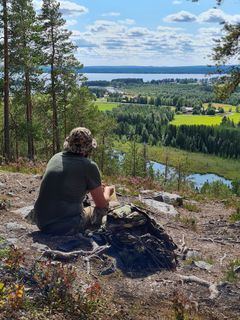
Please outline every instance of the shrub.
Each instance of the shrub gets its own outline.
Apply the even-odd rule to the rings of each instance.
[[[238,221],[240,221],[240,208],[237,208],[236,211],[236,213],[231,214],[229,217],[229,221],[230,223],[234,223]]]
[[[240,179],[236,179],[232,181],[232,192],[238,196],[240,196]]]
[[[234,260],[229,263],[228,268],[225,275],[225,279],[230,282],[236,282],[239,278],[238,272],[237,274],[236,271],[235,271],[237,267],[240,267],[240,260],[236,259],[238,260]]]
[[[230,197],[232,194],[232,193],[231,189],[222,182],[220,181],[215,181],[211,183],[205,182],[201,189],[201,193],[209,197],[210,198],[216,198],[221,199]]]

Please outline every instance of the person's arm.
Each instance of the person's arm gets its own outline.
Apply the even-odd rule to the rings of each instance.
[[[104,187],[100,186],[90,191],[91,195],[96,206],[96,207],[101,208],[107,208],[110,200],[110,198],[114,191],[114,187],[112,186],[107,186],[103,188]]]

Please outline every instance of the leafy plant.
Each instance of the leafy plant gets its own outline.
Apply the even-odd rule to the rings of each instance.
[[[229,217],[229,221],[230,223],[234,223],[238,221],[240,221],[240,208],[237,208],[235,213],[231,214]]]
[[[240,260],[238,259],[231,261],[228,266],[228,268],[225,274],[225,279],[230,282],[233,283],[231,282],[236,282],[239,278],[239,276],[237,272],[236,273],[236,268],[239,267],[240,267]]]
[[[201,209],[194,204],[192,203],[184,203],[183,207],[189,211],[194,212],[201,212]]]
[[[32,276],[40,290],[40,294],[38,298],[38,304],[43,304],[48,306],[52,310],[57,310],[67,314],[71,314],[71,316],[77,316],[82,320],[81,315],[85,319],[96,310],[100,303],[99,296],[100,298],[101,288],[99,282],[96,281],[85,289],[81,288],[75,288],[74,283],[77,275],[76,270],[72,265],[64,265],[61,263],[53,263],[48,261],[37,262],[32,271]]]

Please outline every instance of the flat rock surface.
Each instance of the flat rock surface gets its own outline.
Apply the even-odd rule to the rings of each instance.
[[[167,203],[157,201],[152,199],[142,199],[141,201],[148,206],[153,210],[155,209],[156,210],[161,213],[166,215],[168,217],[175,217],[178,215],[178,211],[175,209],[173,205],[165,204]]]

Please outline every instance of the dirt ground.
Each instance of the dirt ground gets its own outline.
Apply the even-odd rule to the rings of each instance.
[[[98,277],[104,292],[111,298],[111,303],[118,309],[118,317],[113,314],[108,319],[134,319],[144,320],[157,319],[161,320],[174,319],[173,314],[174,301],[182,304],[189,312],[189,319],[214,319],[219,320],[223,319],[234,320],[240,319],[240,280],[231,283],[226,280],[226,273],[232,260],[240,259],[240,226],[228,223],[228,218],[234,209],[226,208],[222,202],[194,202],[201,212],[191,212],[183,208],[176,208],[182,218],[178,219],[168,218],[160,213],[153,214],[154,219],[160,223],[178,246],[179,250],[178,266],[176,270],[172,272],[165,271],[138,278],[130,278],[117,271],[109,275],[98,275],[101,268],[100,262],[95,261],[92,266],[92,277]],[[11,212],[19,208],[33,204],[37,194],[41,179],[38,175],[27,175],[16,173],[0,173],[0,183],[1,197],[6,197],[10,203],[10,208],[0,210],[0,233],[2,238],[7,239],[25,252],[26,260],[30,262],[40,256],[37,246],[40,238],[44,244],[44,237],[38,237],[38,230],[36,226],[30,225],[21,215]],[[80,256],[73,264],[78,269],[80,274],[86,274],[87,266]],[[188,223],[188,218],[192,218],[196,222],[193,226]],[[51,242],[56,244],[60,240],[55,237]],[[194,259],[203,262],[195,264]]]

